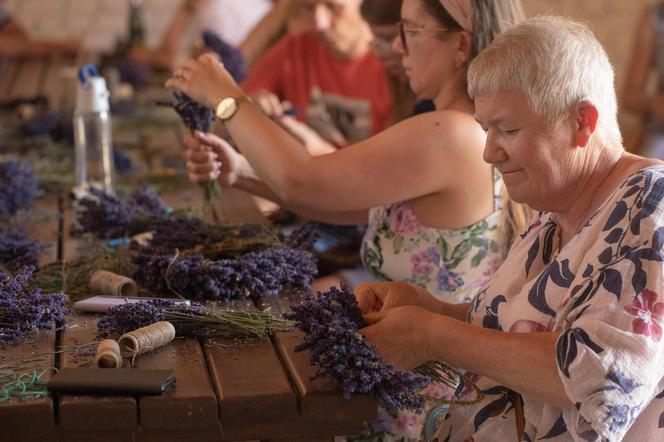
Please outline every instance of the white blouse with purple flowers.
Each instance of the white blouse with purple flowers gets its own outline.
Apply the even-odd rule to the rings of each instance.
[[[664,322],[664,166],[655,166],[640,171],[627,178],[570,241],[556,253],[560,230],[552,213],[542,213],[518,242],[513,245],[504,264],[471,303],[468,321],[479,326],[509,332],[553,331],[560,333],[556,348],[559,375],[568,396],[575,405],[562,409],[523,396],[525,424],[524,441],[664,441],[664,341],[661,336]],[[465,373],[484,394],[483,400],[472,406],[454,408],[439,422],[438,441],[479,441],[515,440],[514,394],[507,388],[489,379]]]

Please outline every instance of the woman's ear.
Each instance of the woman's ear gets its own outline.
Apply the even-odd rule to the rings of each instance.
[[[455,58],[455,64],[457,68],[460,68],[467,65],[470,59],[470,55],[472,47],[472,34],[467,31],[461,31],[457,34],[459,35],[458,42],[458,46]]]
[[[575,106],[575,114],[576,122],[574,138],[575,145],[579,147],[587,147],[592,135],[595,133],[599,116],[599,113],[596,107],[592,102],[583,100]]]

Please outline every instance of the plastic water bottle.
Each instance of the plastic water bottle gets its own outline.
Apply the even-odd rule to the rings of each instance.
[[[90,187],[94,187],[110,193],[113,189],[113,176],[111,122],[109,108],[109,93],[104,79],[93,65],[85,65],[79,71],[79,82],[77,88],[77,99],[74,117],[75,159],[76,186],[74,193],[79,197],[86,194]]]

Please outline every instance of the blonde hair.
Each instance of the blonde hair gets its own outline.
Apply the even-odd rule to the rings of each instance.
[[[511,90],[523,93],[532,109],[552,125],[560,123],[568,114],[572,106],[584,100],[589,101],[595,105],[599,113],[597,138],[608,145],[623,144],[617,120],[617,102],[614,83],[614,71],[603,48],[586,25],[566,18],[543,16],[529,19],[514,26],[499,36],[471,62],[468,72],[468,92],[470,97],[502,90]]]

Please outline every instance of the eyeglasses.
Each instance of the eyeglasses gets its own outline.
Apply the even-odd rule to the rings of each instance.
[[[426,32],[458,32],[463,30],[459,28],[430,28],[414,26],[410,26],[402,21],[397,22],[397,27],[399,31],[400,40],[406,54],[408,54],[408,48],[406,35],[407,33]]]

